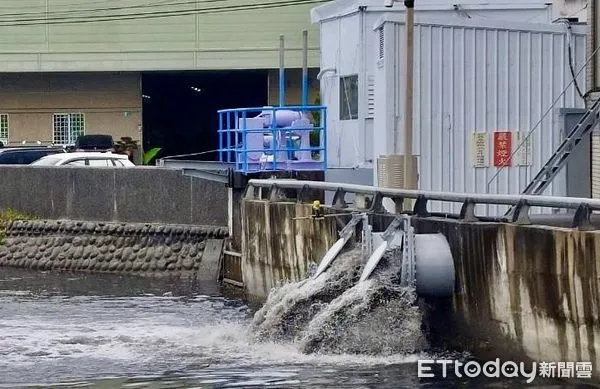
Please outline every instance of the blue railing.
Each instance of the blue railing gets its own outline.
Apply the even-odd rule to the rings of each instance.
[[[227,109],[218,111],[219,117],[219,162],[235,163],[235,171],[246,173],[276,171],[321,171],[326,170],[327,162],[327,133],[326,129],[327,113],[326,107],[305,105],[303,106],[291,106]],[[318,140],[318,145],[311,145],[311,132],[314,140]]]

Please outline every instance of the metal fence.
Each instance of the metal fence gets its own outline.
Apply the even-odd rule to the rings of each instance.
[[[326,169],[327,163],[327,152],[326,148],[327,140],[326,122],[327,109],[323,106],[301,105],[303,106],[289,106],[250,108],[227,109],[218,111],[219,117],[219,162],[235,163],[235,171],[246,173],[274,171],[322,171]],[[317,145],[311,145],[311,138],[316,141]]]
[[[373,212],[387,212],[383,204],[385,199],[392,201],[398,209],[403,209],[402,204],[407,200],[415,200],[412,209],[405,212],[421,217],[438,216],[427,210],[428,202],[435,201],[462,203],[461,212],[455,217],[468,221],[489,220],[493,218],[478,217],[475,213],[475,205],[482,204],[505,205],[513,207],[514,211],[510,216],[494,218],[493,221],[513,222],[521,224],[530,224],[529,208],[534,206],[558,208],[575,210],[571,226],[581,228],[591,228],[591,217],[593,212],[600,210],[600,200],[587,198],[527,195],[507,195],[464,193],[441,192],[395,189],[361,185],[314,181],[303,181],[287,179],[278,179],[260,180],[254,179],[249,181],[245,197],[250,200],[262,195],[256,193],[256,188],[268,188],[268,198],[272,200],[281,199],[284,190],[295,190],[297,201],[305,201],[307,191],[316,191],[335,192],[331,205],[335,208],[348,208],[345,200],[346,194],[353,194],[359,199],[356,203]]]

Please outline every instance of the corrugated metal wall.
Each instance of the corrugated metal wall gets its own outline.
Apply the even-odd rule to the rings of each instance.
[[[284,33],[286,40],[286,66],[302,67],[302,29],[309,29],[309,67],[319,67],[319,32],[317,26],[311,24],[309,14],[315,3],[263,0],[257,3],[244,0],[177,1],[121,0],[0,0],[0,72],[76,71],[117,71],[278,68],[279,35]]]
[[[585,106],[571,86],[548,115],[542,118],[572,79],[568,66],[567,35],[563,25],[532,25],[527,29],[520,27],[511,28],[509,23],[504,23],[506,27],[475,25],[466,26],[419,23],[415,31],[415,69],[414,96],[415,100],[414,149],[420,156],[420,188],[429,190],[486,193],[520,193],[558,146],[562,138],[561,123],[556,120],[558,108]],[[494,166],[493,131],[529,132],[541,121],[531,136],[530,166],[516,166],[516,155],[511,167],[505,168],[493,179],[499,168]],[[386,55],[393,55],[393,61],[386,61],[385,66],[396,66],[400,75],[395,81],[399,92],[395,102],[401,117],[399,129],[403,129],[404,83],[402,73],[404,49],[404,25],[397,23],[386,23],[394,28],[386,28],[386,33],[393,31],[393,39],[386,38]],[[488,145],[484,153],[486,167],[473,167],[473,133],[486,132]],[[585,63],[586,36],[580,28],[572,37],[576,71]],[[564,196],[564,172],[545,193]],[[506,209],[493,207],[479,207],[478,213],[497,214]],[[434,207],[441,211],[458,211],[457,205],[445,204]],[[585,91],[585,71],[577,80]],[[517,135],[513,133],[512,140],[514,152]],[[378,115],[390,115],[376,108]]]

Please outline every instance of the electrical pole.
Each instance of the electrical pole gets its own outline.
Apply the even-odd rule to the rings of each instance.
[[[597,0],[590,0],[588,4],[587,14],[588,24],[588,33],[587,46],[588,56],[592,56],[589,66],[587,66],[587,81],[586,106],[589,108],[598,97],[598,91],[600,71],[599,53],[595,52],[596,48],[600,43],[600,33],[598,24],[600,20],[600,8]],[[591,198],[600,198],[600,182],[595,174],[600,168],[600,151],[597,145],[599,144],[600,133],[598,126],[592,131],[591,174]]]
[[[413,130],[413,81],[414,59],[414,0],[405,0],[404,4],[406,8],[405,39],[405,46],[406,50],[405,59],[405,103],[404,122],[405,126],[404,149],[404,185],[406,189],[417,189],[415,182],[416,177],[413,177],[413,160],[412,156]],[[413,201],[408,201],[407,205],[410,206]]]

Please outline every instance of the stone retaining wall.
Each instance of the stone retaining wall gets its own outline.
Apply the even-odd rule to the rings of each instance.
[[[12,222],[7,228],[3,243],[0,247],[0,266],[7,266],[45,270],[55,270],[131,274],[151,276],[189,277],[199,279],[207,279],[211,276],[202,274],[202,261],[206,244],[211,240],[224,240],[227,236],[227,228],[208,226],[170,225],[65,221],[32,220]]]

